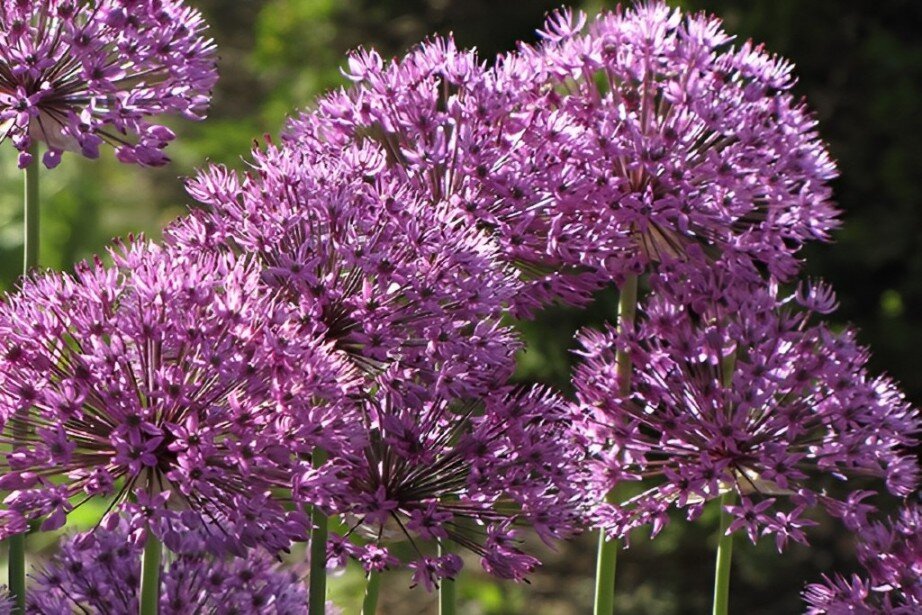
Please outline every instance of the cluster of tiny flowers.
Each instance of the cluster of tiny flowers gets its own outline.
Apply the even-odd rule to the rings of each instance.
[[[585,15],[562,11],[551,16],[542,32],[543,44],[523,47],[498,66],[499,76],[523,88],[521,141],[505,163],[528,203],[551,201],[559,217],[550,240],[565,259],[603,270],[613,280],[649,269],[655,263],[690,259],[689,244],[724,253],[733,252],[764,264],[773,276],[787,278],[797,271],[796,252],[806,240],[824,240],[836,223],[827,183],[836,175],[834,166],[815,130],[815,122],[791,93],[791,65],[748,42],[734,48],[719,19],[701,14],[686,15],[660,1],[640,3],[629,9],[602,13],[588,24]]]
[[[351,460],[341,459],[336,479],[328,482],[316,481],[311,473],[303,476],[302,489],[316,493],[312,500],[324,499],[328,509],[342,515],[350,530],[331,545],[331,561],[342,563],[347,556],[359,560],[366,570],[380,570],[400,564],[385,545],[398,541],[410,541],[417,558],[411,562],[414,583],[432,589],[440,578],[452,578],[461,570],[461,558],[451,553],[436,557],[427,556],[426,542],[449,542],[479,554],[484,570],[501,578],[521,580],[540,563],[520,549],[517,526],[532,526],[546,543],[566,537],[576,531],[581,487],[579,483],[581,454],[568,429],[574,418],[572,406],[544,388],[517,391],[504,387],[474,402],[457,402],[407,391],[393,391],[382,385],[381,393],[364,401],[362,414],[370,437],[363,452]]]
[[[162,151],[175,136],[167,127],[151,123],[148,118],[174,112],[191,119],[202,119],[216,78],[214,44],[204,36],[206,26],[197,10],[185,6],[182,0],[5,0],[0,7],[0,139],[9,138],[20,152],[20,167],[31,163],[30,144],[39,140],[48,147],[43,163],[50,168],[57,165],[64,150],[76,151],[95,159],[103,142],[114,146],[119,160],[149,166],[163,165],[168,160]]]
[[[509,328],[499,324],[506,305],[518,291],[516,278],[498,262],[497,249],[488,237],[466,226],[463,219],[446,204],[422,197],[384,167],[385,154],[378,146],[370,145],[326,153],[295,147],[271,147],[255,153],[251,171],[242,178],[220,166],[206,170],[190,183],[190,194],[207,206],[167,229],[168,240],[186,250],[207,252],[236,250],[255,255],[263,266],[265,281],[288,297],[303,318],[322,325],[325,337],[372,380],[393,364],[410,370],[441,395],[474,395],[510,375],[517,343]]]
[[[164,566],[160,579],[159,613],[166,615],[187,615],[192,612],[207,615],[307,615],[307,589],[295,572],[285,569],[265,552],[252,552],[246,559],[218,559],[203,553],[187,553],[176,556]],[[138,544],[124,521],[109,530],[97,529],[90,533],[67,538],[52,560],[33,575],[35,585],[29,596],[27,613],[38,615],[57,615],[74,612],[96,615],[137,613],[138,609],[138,593],[143,545]],[[326,612],[331,615],[339,611],[330,605]]]
[[[182,253],[251,253],[263,268],[262,282],[280,294],[303,321],[317,324],[324,341],[354,365],[368,386],[345,408],[359,434],[351,446],[333,450],[322,444],[290,443],[306,459],[316,447],[325,450],[324,463],[302,464],[294,499],[342,518],[351,530],[331,544],[331,561],[359,560],[368,571],[400,565],[388,548],[395,541],[409,541],[418,557],[409,562],[415,583],[432,589],[440,578],[453,578],[461,569],[461,557],[450,553],[434,558],[425,543],[449,541],[480,555],[484,569],[500,577],[520,580],[540,562],[520,549],[519,526],[532,526],[549,542],[575,532],[580,504],[578,448],[568,429],[573,417],[570,405],[545,390],[513,392],[505,385],[512,371],[517,338],[499,321],[521,291],[521,283],[491,236],[471,226],[462,212],[431,188],[405,181],[405,175],[387,164],[388,150],[373,141],[321,148],[290,140],[255,151],[249,172],[242,177],[216,165],[202,172],[188,186],[193,197],[204,206],[167,228],[167,242]]]
[[[405,565],[427,591],[460,573],[463,559],[448,547],[468,549],[496,577],[522,581],[540,562],[524,549],[521,528],[532,528],[547,544],[572,535],[587,518],[615,538],[647,524],[657,534],[675,507],[694,520],[708,501],[728,497],[729,532],[774,536],[778,549],[806,539],[807,510],[821,505],[864,539],[859,554],[870,579],[834,579],[806,591],[815,613],[842,613],[844,604],[907,613],[920,605],[918,507],[906,509],[891,529],[868,521],[870,491],[834,488],[834,480],[883,478],[890,493],[905,498],[917,488],[920,417],[890,380],[867,373],[868,354],[851,331],[835,332],[811,320],[836,308],[834,294],[824,285],[804,285],[788,297],[776,287],[796,278],[802,244],[825,239],[838,224],[828,185],[836,173],[810,113],[792,95],[791,65],[749,42],[734,46],[718,20],[651,1],[593,19],[564,10],[550,16],[537,45],[521,45],[489,66],[448,39],[431,39],[392,63],[370,50],[351,54],[345,74],[353,83],[289,122],[281,143],[256,148],[244,174],[212,164],[187,184],[197,206],[167,229],[165,247],[135,240],[111,250],[113,265],[81,263],[72,274],[34,275],[0,304],[0,490],[0,538],[25,532],[33,520],[49,531],[63,526],[70,511],[94,497],[110,501],[99,529],[65,543],[57,560],[37,575],[30,613],[136,611],[141,548],[150,533],[175,553],[162,575],[161,613],[305,613],[306,592],[294,574],[281,572],[270,557],[309,536],[308,507],[338,519],[346,528],[327,545],[331,566],[354,558],[369,572]],[[199,14],[176,0],[9,0],[0,7],[0,122],[27,165],[35,140],[46,143],[45,165],[53,168],[66,148],[94,157],[109,142],[122,162],[159,165],[173,133],[148,118],[170,112],[201,118],[215,77],[212,45]],[[574,404],[544,388],[514,389],[509,384],[520,344],[505,315],[528,316],[552,301],[585,305],[599,288],[643,275],[649,291],[636,322],[580,333]],[[644,481],[641,494],[621,502],[598,503],[623,481]],[[249,552],[247,561],[220,559]]]
[[[545,210],[553,204],[543,203],[540,208],[504,207],[483,183],[494,158],[503,158],[515,144],[505,142],[505,131],[517,92],[499,92],[494,86],[495,80],[473,51],[458,49],[452,39],[436,39],[425,42],[386,66],[377,52],[360,50],[350,55],[345,76],[356,84],[351,88],[334,92],[320,99],[316,107],[289,122],[284,139],[305,149],[319,151],[347,149],[356,143],[378,143],[386,152],[386,164],[405,186],[413,186],[432,201],[445,201],[468,217],[469,223],[491,233],[498,241],[504,261],[515,265],[524,284],[514,301],[515,311],[528,314],[544,302],[560,297],[572,303],[586,303],[599,284],[591,273],[578,270],[564,272],[566,264],[546,250],[549,220]]]
[[[867,578],[854,574],[850,580],[837,574],[833,579],[824,575],[824,584],[810,584],[804,592],[808,615],[837,615],[846,613],[864,615],[911,615],[922,612],[922,505],[915,501],[909,504],[888,524],[875,522],[864,527],[859,531],[858,559],[866,570]]]
[[[140,241],[111,251],[116,265],[80,264],[74,275],[50,274],[30,278],[0,306],[0,423],[7,425],[3,443],[12,447],[0,464],[0,488],[11,491],[0,510],[0,537],[24,532],[32,520],[43,518],[42,530],[60,528],[73,508],[94,497],[111,498],[111,509],[129,514],[133,527],[148,529],[177,551],[182,533],[174,525],[204,523],[215,527],[208,546],[215,552],[239,552],[259,544],[271,550],[286,549],[291,540],[304,540],[308,531],[304,515],[284,507],[276,494],[290,488],[293,469],[299,462],[285,442],[303,431],[322,434],[322,445],[335,450],[337,437],[349,441],[352,428],[335,407],[351,385],[351,373],[309,324],[301,323],[260,282],[260,270],[246,260],[226,255],[180,255]]]
[[[798,270],[797,251],[806,240],[825,240],[837,223],[828,185],[836,170],[815,130],[815,121],[791,93],[790,65],[747,42],[736,49],[717,20],[701,15],[684,16],[659,1],[616,12],[603,13],[587,26],[585,16],[564,11],[554,14],[540,33],[545,42],[499,57],[494,67],[486,68],[472,52],[458,51],[451,40],[433,40],[386,66],[374,51],[359,51],[350,58],[348,76],[357,86],[329,95],[290,124],[287,138],[315,147],[372,141],[384,144],[390,165],[404,172],[407,182],[421,184],[449,200],[498,237],[507,261],[518,266],[528,284],[515,307],[524,315],[551,299],[584,304],[594,289],[665,262],[691,259],[690,245],[702,246],[693,255],[703,259],[715,251],[731,251],[766,266],[775,277],[788,278]]]
[[[685,508],[690,519],[698,517],[705,503],[731,490],[739,501],[726,509],[734,516],[729,531],[744,530],[754,542],[762,535],[774,534],[779,551],[790,541],[806,542],[805,527],[814,524],[803,513],[818,503],[853,527],[862,494],[853,494],[843,501],[826,493],[830,478],[873,476],[885,478],[889,491],[905,497],[918,485],[918,465],[910,453],[922,426],[918,413],[908,405],[892,381],[866,373],[867,351],[855,344],[853,332],[834,333],[820,325],[809,325],[810,312],[792,306],[770,289],[751,287],[724,293],[720,301],[694,298],[710,286],[716,292],[725,282],[719,272],[709,271],[685,283],[682,301],[668,294],[669,280],[654,279],[655,294],[644,305],[637,326],[623,331],[584,331],[579,335],[584,362],[576,368],[574,384],[585,413],[585,430],[595,454],[597,489],[603,494],[622,481],[644,480],[645,491],[616,506],[601,505],[597,522],[615,536],[623,536],[638,526],[650,524],[655,535],[667,520],[669,507]],[[616,355],[620,349],[633,363],[630,393],[620,395]],[[829,308],[835,301],[823,286],[799,294],[802,303]]]

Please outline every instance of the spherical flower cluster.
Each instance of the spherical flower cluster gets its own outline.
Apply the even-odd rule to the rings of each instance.
[[[622,536],[640,525],[651,524],[655,534],[666,521],[669,507],[686,508],[689,518],[697,517],[705,503],[730,490],[739,501],[727,509],[734,517],[729,531],[744,530],[754,542],[760,535],[774,534],[779,550],[790,540],[805,542],[804,527],[813,524],[803,513],[818,502],[851,525],[859,498],[840,501],[825,492],[830,477],[883,476],[891,493],[905,497],[918,485],[918,466],[909,450],[919,441],[920,417],[890,380],[866,373],[867,351],[855,344],[852,332],[834,333],[822,326],[809,326],[809,312],[795,310],[771,291],[754,288],[724,295],[721,301],[698,302],[688,293],[684,302],[668,295],[664,283],[646,304],[637,327],[623,331],[584,331],[580,336],[584,361],[576,370],[574,383],[585,412],[586,433],[596,454],[597,489],[604,494],[620,481],[644,480],[645,491],[615,506],[602,505],[597,513],[599,523],[613,535]],[[619,395],[616,350],[626,352],[634,364],[629,394]],[[815,292],[801,293],[804,304],[828,304],[831,299],[821,286]],[[714,281],[721,276],[709,271],[700,277]]]
[[[922,505],[915,501],[909,504],[888,524],[876,522],[862,528],[859,533],[858,558],[867,572],[866,579],[854,574],[851,581],[837,574],[834,578],[824,577],[824,584],[810,584],[803,593],[808,606],[807,615],[834,615],[847,613],[866,614],[910,615],[922,611]]]
[[[185,249],[204,252],[236,250],[256,255],[265,270],[264,280],[287,296],[305,318],[323,325],[325,338],[346,354],[371,380],[392,365],[412,369],[424,383],[447,395],[472,395],[511,374],[517,343],[510,329],[500,324],[505,306],[517,292],[516,278],[498,262],[497,249],[489,238],[471,228],[448,205],[423,198],[384,167],[384,152],[374,145],[326,153],[294,147],[271,147],[255,153],[251,171],[242,178],[219,166],[204,171],[189,185],[192,196],[209,207],[177,222],[166,232],[171,242]]]
[[[764,264],[775,277],[788,278],[797,270],[796,252],[805,241],[823,239],[836,224],[828,184],[836,171],[815,129],[816,123],[792,94],[791,65],[749,42],[733,48],[718,19],[701,14],[688,16],[657,1],[640,3],[629,9],[602,13],[587,25],[586,16],[561,10],[549,18],[538,46],[523,46],[499,66],[500,78],[523,88],[521,140],[504,165],[509,169],[507,183],[525,193],[523,203],[552,202],[558,219],[551,240],[566,259],[599,268],[616,280],[659,263],[690,259],[689,245],[705,247],[699,254],[730,251]]]
[[[43,161],[48,168],[58,165],[63,150],[73,150],[95,159],[103,142],[115,147],[118,160],[149,166],[161,165],[169,161],[162,151],[174,135],[167,127],[151,123],[148,118],[174,112],[191,119],[202,119],[216,78],[214,44],[204,36],[206,27],[198,11],[188,7],[180,0],[9,0],[0,5],[0,139],[9,138],[20,152],[20,167],[31,162],[30,144],[41,140],[48,148]]]
[[[510,116],[518,99],[518,89],[504,91],[473,51],[458,49],[451,38],[435,38],[419,45],[403,57],[386,65],[375,51],[360,50],[349,56],[347,76],[356,86],[330,94],[318,101],[317,107],[290,121],[285,134],[286,140],[303,148],[317,151],[348,147],[355,143],[377,142],[385,149],[388,165],[407,185],[414,185],[429,199],[446,201],[469,217],[470,223],[490,232],[501,246],[501,257],[516,268],[524,285],[515,299],[514,310],[527,315],[543,303],[558,298],[577,304],[587,302],[599,285],[598,277],[582,268],[574,268],[547,249],[551,222],[547,213],[551,203],[518,203],[518,188],[509,196],[490,193],[486,180],[517,145],[515,118]]]
[[[476,402],[462,402],[383,388],[379,394],[364,401],[362,414],[370,437],[362,454],[341,461],[337,480],[321,482],[308,473],[302,478],[302,490],[315,493],[313,501],[324,500],[328,509],[342,515],[349,532],[332,544],[331,560],[342,562],[347,555],[359,560],[367,570],[379,570],[400,564],[385,545],[408,540],[417,557],[410,564],[414,582],[431,590],[440,578],[453,578],[461,569],[461,559],[452,553],[431,557],[425,542],[451,543],[479,554],[484,570],[499,577],[520,580],[540,562],[521,550],[516,525],[531,526],[547,542],[568,536],[577,528],[582,456],[568,429],[574,417],[569,403],[541,388],[519,391],[502,388]]]
[[[246,559],[217,559],[202,553],[188,553],[176,556],[164,566],[160,581],[159,612],[165,615],[223,614],[307,615],[307,589],[295,572],[283,569],[268,553],[252,552]],[[111,530],[97,529],[90,533],[67,538],[50,563],[34,574],[35,588],[29,595],[27,613],[37,615],[57,615],[74,612],[97,615],[134,613],[138,611],[138,588],[140,579],[142,546],[133,539],[126,522],[121,522]],[[339,612],[331,606],[326,612],[331,615]]]
[[[176,551],[182,535],[174,526],[204,523],[222,528],[211,533],[210,549],[236,552],[260,544],[273,551],[307,536],[304,514],[285,508],[277,496],[291,487],[292,468],[300,462],[285,441],[306,432],[330,449],[352,438],[350,420],[336,408],[351,385],[351,374],[310,325],[297,320],[259,281],[260,271],[249,262],[229,255],[184,256],[140,241],[111,252],[116,265],[80,264],[74,275],[52,274],[30,278],[0,308],[0,423],[7,426],[2,443],[12,447],[0,463],[0,489],[11,491],[0,509],[0,537],[24,532],[31,520],[44,519],[43,530],[60,528],[73,508],[96,496],[111,498],[111,509],[128,513],[134,528],[150,530]]]
[[[797,251],[806,240],[825,239],[837,223],[828,185],[836,171],[806,109],[792,97],[790,65],[748,42],[735,49],[716,19],[698,15],[684,16],[658,1],[623,11],[602,14],[587,26],[585,16],[562,11],[553,15],[542,32],[543,42],[500,57],[493,68],[486,68],[473,53],[457,50],[451,40],[433,40],[386,66],[374,51],[359,51],[350,58],[348,76],[357,86],[330,95],[289,125],[288,138],[315,149],[371,140],[385,146],[389,164],[470,214],[477,223],[497,235],[508,261],[517,265],[530,285],[516,306],[523,314],[554,298],[581,304],[598,285],[644,271],[660,263],[701,258],[728,251],[767,266],[772,275],[787,279],[797,271]]]

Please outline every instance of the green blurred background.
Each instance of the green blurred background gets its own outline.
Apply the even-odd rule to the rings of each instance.
[[[719,14],[730,32],[759,41],[797,64],[797,92],[808,99],[842,172],[834,187],[846,221],[834,244],[809,248],[807,274],[831,280],[839,292],[841,307],[834,319],[861,327],[861,340],[873,347],[873,367],[897,377],[914,403],[922,402],[922,370],[917,355],[922,344],[922,58],[922,2],[914,0],[687,0],[673,4]],[[109,150],[95,163],[67,154],[58,170],[42,173],[42,264],[60,269],[102,250],[111,237],[141,232],[156,238],[162,225],[183,212],[186,202],[182,179],[210,159],[240,167],[255,138],[277,134],[287,113],[310,104],[314,94],[343,83],[339,71],[345,51],[360,45],[377,47],[385,57],[397,55],[429,34],[453,32],[462,46],[477,46],[484,58],[513,47],[516,40],[532,41],[545,13],[560,5],[556,0],[188,0],[204,12],[219,47],[221,76],[210,117],[203,123],[171,122],[180,137],[169,149],[173,164],[153,171],[117,164]],[[711,510],[692,527],[678,519],[653,543],[639,534],[619,562],[618,612],[653,614],[704,613],[709,607],[716,510]],[[732,613],[774,614],[802,612],[798,595],[804,582],[818,579],[821,571],[850,570],[852,543],[835,525],[824,523],[813,532],[813,548],[792,547],[780,556],[767,540],[755,547],[738,539],[731,593]],[[547,564],[526,585],[496,584],[476,573],[480,567],[472,560],[460,589],[463,613],[558,615],[591,613],[594,542],[590,535],[546,553]],[[567,387],[572,333],[580,326],[600,323],[614,313],[615,295],[606,292],[584,313],[555,307],[522,328],[530,349],[522,358],[519,377]],[[11,287],[21,267],[21,181],[11,146],[0,151],[0,285]],[[408,575],[396,573],[385,578],[381,614],[435,613],[434,598],[419,590],[407,593]],[[332,582],[333,593],[349,613],[356,612],[362,581],[353,569]],[[30,544],[36,554],[51,547],[48,537],[32,537]],[[614,4],[590,0],[581,5],[589,11]],[[76,522],[92,525],[94,510],[88,509]]]

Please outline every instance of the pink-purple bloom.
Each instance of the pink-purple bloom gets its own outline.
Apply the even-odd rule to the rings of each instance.
[[[111,251],[116,265],[80,264],[73,275],[51,274],[32,276],[0,306],[0,420],[7,428],[2,442],[12,446],[0,462],[0,488],[10,492],[0,508],[0,537],[22,532],[30,521],[41,519],[43,531],[62,527],[71,509],[96,496],[109,499],[111,510],[127,514],[135,530],[151,531],[175,551],[183,535],[175,526],[211,526],[209,547],[216,552],[238,552],[260,544],[273,551],[287,548],[291,541],[307,538],[306,516],[281,501],[301,460],[287,441],[311,440],[330,449],[350,440],[350,427],[336,407],[352,385],[351,372],[309,323],[302,322],[260,282],[260,271],[251,261],[227,255],[182,255],[139,241]]]
[[[314,501],[324,500],[326,510],[341,515],[349,531],[331,545],[331,560],[340,563],[348,556],[360,561],[366,570],[380,570],[401,564],[388,548],[394,543],[407,542],[415,554],[410,563],[414,583],[432,589],[441,578],[454,578],[461,568],[461,558],[451,553],[433,557],[431,544],[448,542],[480,555],[484,570],[501,578],[521,580],[539,564],[539,560],[524,551],[518,527],[532,527],[547,543],[567,537],[577,529],[582,455],[569,430],[574,417],[572,407],[558,396],[544,389],[516,391],[504,387],[478,400],[462,401],[394,391],[383,385],[379,394],[362,401],[362,416],[369,440],[357,456],[339,459],[336,480],[319,481],[312,472],[304,475],[300,487]]]
[[[31,162],[30,146],[35,140],[45,143],[44,164],[50,168],[57,165],[64,150],[77,151],[90,158],[98,157],[101,144],[113,145],[120,161],[148,166],[162,165],[169,161],[162,151],[175,136],[168,127],[151,122],[153,117],[174,113],[190,119],[202,119],[210,101],[210,92],[217,78],[214,43],[205,36],[206,26],[199,12],[179,0],[9,0],[0,6],[0,140],[9,138],[20,153],[20,167]]]
[[[208,615],[307,615],[307,587],[294,570],[284,568],[266,552],[255,551],[244,558],[220,559],[201,551],[177,555],[164,565],[160,578],[159,614],[168,615],[186,615],[193,613]],[[96,615],[126,614],[138,612],[138,593],[143,545],[131,533],[124,520],[111,530],[98,529],[90,533],[73,536],[65,540],[51,561],[33,574],[34,586],[29,595],[27,613],[34,615],[57,615],[74,612]],[[327,614],[339,612],[330,605]]]
[[[541,33],[544,42],[499,57],[493,67],[486,67],[473,52],[458,50],[451,39],[426,41],[401,59],[385,64],[376,52],[360,50],[351,56],[346,74],[356,85],[329,95],[290,124],[286,138],[312,149],[343,147],[348,143],[379,142],[387,152],[387,163],[411,182],[449,201],[498,238],[507,262],[515,264],[527,286],[514,305],[524,315],[552,299],[584,304],[597,287],[655,267],[660,263],[698,259],[702,266],[724,251],[763,265],[777,278],[790,278],[798,269],[797,253],[804,242],[825,239],[837,223],[828,185],[836,170],[815,130],[817,122],[792,94],[791,65],[748,42],[735,47],[717,19],[702,15],[684,15],[660,2],[649,2],[624,11],[604,12],[587,25],[586,16],[563,10],[552,15]]]
[[[833,577],[824,576],[824,583],[809,584],[804,593],[808,615],[838,615],[847,613],[865,615],[911,615],[922,611],[922,504],[911,502],[901,509],[897,515],[886,523],[874,522],[859,529],[858,559],[866,571],[864,577],[856,574],[849,579],[838,574]]]
[[[323,336],[372,380],[392,365],[413,370],[421,382],[446,395],[474,395],[511,375],[517,341],[510,328],[499,323],[506,307],[518,290],[516,279],[498,259],[498,249],[487,236],[466,224],[452,207],[415,190],[386,168],[384,151],[370,144],[338,151],[321,152],[293,146],[273,147],[255,152],[251,170],[242,177],[220,166],[209,167],[190,182],[189,192],[207,208],[198,209],[166,230],[169,241],[185,250],[210,252],[236,251],[255,255],[263,267],[265,284],[278,289],[305,318],[323,328]]]
[[[867,351],[855,342],[853,331],[836,332],[809,322],[811,312],[793,306],[794,301],[773,290],[744,285],[726,285],[718,269],[695,275],[686,271],[674,281],[655,278],[652,297],[641,305],[643,315],[635,327],[623,331],[583,331],[580,336],[582,362],[573,379],[585,413],[585,429],[595,454],[597,489],[604,494],[621,481],[643,481],[643,493],[614,505],[600,505],[596,521],[616,537],[649,523],[655,534],[666,522],[669,508],[685,509],[690,519],[699,515],[705,503],[730,490],[738,500],[726,509],[734,516],[729,531],[745,531],[752,540],[772,533],[780,550],[790,541],[806,542],[805,528],[815,523],[804,516],[808,509],[819,504],[854,528],[868,512],[860,493],[843,501],[826,491],[830,479],[867,476],[883,478],[890,493],[905,498],[918,484],[918,465],[911,453],[922,427],[919,416],[891,380],[867,373]],[[620,349],[634,362],[629,394],[619,395],[616,353]],[[803,303],[830,306],[830,296],[823,286],[797,294]]]

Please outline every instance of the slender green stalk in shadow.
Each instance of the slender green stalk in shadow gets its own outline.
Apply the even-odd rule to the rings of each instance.
[[[447,578],[440,581],[439,590],[439,615],[455,615],[456,611],[456,581]],[[451,545],[446,539],[439,542],[439,556],[444,555],[450,551]]]
[[[160,576],[163,546],[149,529],[142,557],[142,568],[140,588],[139,611],[140,615],[157,615],[159,610]]]
[[[732,515],[726,511],[725,507],[733,504],[735,500],[735,491],[729,490],[723,494],[720,500],[720,520],[719,539],[716,558],[713,605],[713,615],[727,615],[728,611],[730,575],[733,543],[733,534],[727,534],[727,530],[732,521]]]
[[[370,571],[367,575],[366,586],[361,615],[375,615],[377,608],[378,599],[379,595],[381,578],[381,573],[377,571]]]
[[[727,506],[733,505],[735,501],[735,493],[731,485],[729,490],[722,494],[720,501],[720,518],[718,547],[716,556],[713,607],[713,615],[726,615],[728,611],[730,575],[733,543],[733,535],[726,533],[732,521],[732,515],[725,510]],[[737,359],[737,350],[734,350],[724,357],[721,363],[722,372],[721,377],[725,387],[731,387]]]
[[[609,615],[614,612],[615,578],[618,551],[621,543],[616,540],[606,540],[604,531],[599,531],[594,610],[595,615]],[[618,326],[619,331],[632,326],[636,318],[638,291],[638,276],[630,276],[623,284],[619,301]],[[619,392],[622,396],[629,394],[632,367],[630,357],[626,351],[618,350],[616,358]],[[615,495],[611,492],[608,497],[609,502],[616,503]]]
[[[23,216],[24,220],[23,265],[23,275],[27,274],[38,265],[39,247],[39,218],[40,214],[39,193],[39,150],[37,142],[32,144],[30,151],[33,159],[24,170],[24,203]],[[10,537],[8,541],[8,587],[14,603],[14,611],[17,615],[25,613],[26,593],[26,580],[25,533]],[[26,434],[22,433],[24,421],[20,420],[13,423],[13,436],[16,441],[25,438]]]
[[[326,589],[327,573],[326,569],[327,557],[328,519],[319,506],[314,506],[311,513],[312,528],[310,542],[310,568],[309,591],[309,615],[324,615],[326,607]],[[315,449],[313,462],[315,467],[319,466],[325,462],[327,458],[326,452],[320,449]]]

